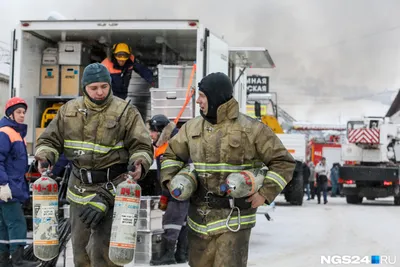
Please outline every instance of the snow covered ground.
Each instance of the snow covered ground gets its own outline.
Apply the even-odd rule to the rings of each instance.
[[[329,198],[327,205],[317,204],[315,200],[307,201],[302,207],[288,206],[277,206],[276,210],[271,215],[275,221],[267,222],[260,216],[252,234],[249,257],[248,266],[263,266],[284,267],[288,266],[305,267],[321,266],[321,256],[338,255],[364,256],[379,255],[397,256],[399,260],[395,266],[400,266],[400,254],[398,248],[398,242],[400,234],[396,229],[396,223],[400,218],[399,207],[393,206],[393,199],[389,198],[372,201],[366,201],[361,205],[350,205],[346,203],[345,198]]]
[[[398,243],[400,239],[400,233],[397,228],[400,217],[399,207],[393,205],[393,198],[380,199],[373,201],[364,201],[362,205],[347,205],[345,198],[329,198],[327,205],[317,204],[316,200],[305,201],[303,206],[291,206],[286,204],[282,196],[278,196],[276,210],[269,212],[274,221],[267,221],[264,215],[257,215],[257,224],[252,233],[249,254],[248,267],[288,267],[345,266],[347,265],[335,265],[321,264],[321,256],[346,255],[361,257],[375,255],[397,257],[397,263],[393,265],[380,264],[379,266],[400,266],[400,253],[398,249]],[[171,267],[185,267],[189,264],[178,264],[167,266]],[[65,266],[73,266],[70,256]],[[371,264],[360,264],[357,266],[368,266]]]

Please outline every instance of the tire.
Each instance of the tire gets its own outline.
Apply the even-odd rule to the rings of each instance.
[[[363,197],[359,197],[358,195],[347,195],[346,198],[347,203],[350,204],[361,204],[363,199]]]
[[[296,205],[300,206],[303,204],[304,192],[303,181],[303,177],[301,173],[294,172],[294,176],[293,178],[287,186],[288,188],[287,192],[285,194],[286,201],[287,201],[292,205]]]
[[[394,197],[394,205],[399,206],[400,206],[400,197]]]

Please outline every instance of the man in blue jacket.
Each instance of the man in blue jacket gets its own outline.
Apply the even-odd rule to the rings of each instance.
[[[160,265],[182,263],[187,262],[187,248],[188,248],[186,219],[189,205],[189,200],[185,201],[178,201],[173,198],[168,191],[163,190],[160,202],[161,204],[159,208],[165,211],[163,218],[163,227],[164,231],[163,238],[163,245],[165,249],[165,252],[160,259],[155,259],[151,261],[151,265]],[[169,120],[165,115],[154,115],[148,122],[150,133],[155,149],[155,153],[154,153],[157,165],[158,180],[160,181],[161,160],[166,148],[168,145],[168,140],[178,133],[178,129],[174,123],[169,121]]]
[[[24,246],[26,245],[27,227],[21,204],[25,202],[29,197],[29,190],[25,175],[28,165],[28,156],[24,139],[27,133],[27,126],[24,121],[27,105],[23,99],[16,97],[9,99],[6,104],[5,113],[7,115],[0,120],[0,266],[11,267],[23,266],[24,267],[37,266],[37,263],[23,260]]]

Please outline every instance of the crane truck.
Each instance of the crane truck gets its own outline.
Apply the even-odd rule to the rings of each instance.
[[[400,125],[392,123],[388,117],[365,117],[362,119],[347,121],[347,135],[348,143],[342,145],[342,161],[350,161],[354,164],[348,164],[339,168],[339,183],[343,185],[342,193],[346,196],[347,203],[352,204],[358,204],[362,203],[364,196],[368,200],[374,200],[377,198],[384,198],[394,196],[394,205],[400,205],[399,175],[400,151]]]

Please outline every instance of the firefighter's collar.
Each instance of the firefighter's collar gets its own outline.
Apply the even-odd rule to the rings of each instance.
[[[233,98],[231,99],[225,103],[219,106],[217,110],[217,124],[220,123],[225,120],[228,119],[230,120],[235,119],[239,116],[239,106],[237,101]]]

